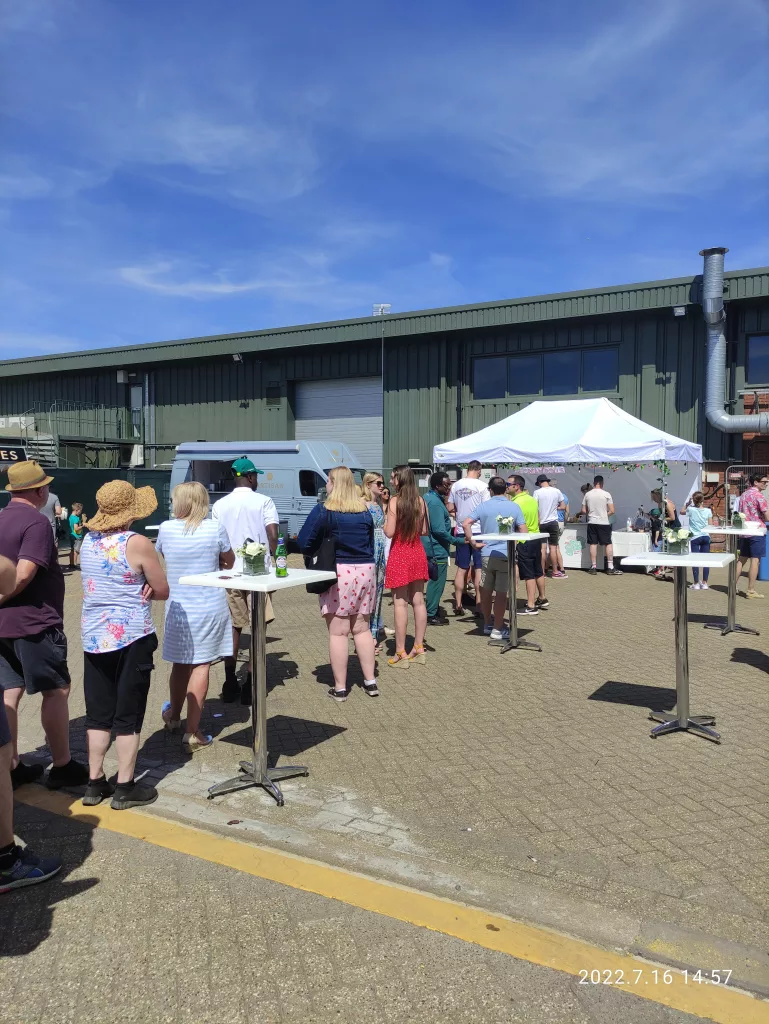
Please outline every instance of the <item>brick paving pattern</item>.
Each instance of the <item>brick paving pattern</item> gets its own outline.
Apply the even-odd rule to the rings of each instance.
[[[637,573],[611,578],[572,571],[568,580],[549,582],[550,611],[520,622],[544,648],[541,654],[490,647],[470,616],[428,630],[428,665],[399,673],[379,660],[380,699],[370,699],[357,687],[346,705],[335,705],[325,694],[331,679],[324,628],[315,600],[300,588],[278,596],[275,622],[268,627],[269,748],[275,760],[308,765],[311,777],[284,784],[286,807],[279,809],[258,789],[207,802],[207,786],[232,775],[249,741],[249,709],[217,701],[224,670],[216,666],[203,726],[218,735],[212,748],[185,759],[178,740],[158,728],[160,705],[166,696],[168,667],[157,657],[139,764],[164,791],[154,809],[212,823],[219,818],[250,819],[260,839],[293,828],[449,865],[496,872],[513,886],[519,878],[547,893],[575,896],[593,907],[636,913],[762,948],[769,948],[769,753],[765,734],[769,699],[769,658],[765,652],[769,617],[763,602],[738,601],[738,621],[764,629],[763,637],[705,631],[702,622],[725,614],[725,572],[711,575],[712,590],[689,594],[692,713],[714,713],[724,741],[720,746],[681,733],[650,740],[648,709],[672,709],[675,697],[671,585]],[[78,629],[80,578],[67,579],[66,628],[71,648],[73,737],[76,748],[84,749],[82,671]],[[20,718],[23,749],[34,751],[41,741],[38,700],[24,698]],[[362,680],[355,657],[350,658],[351,681]]]

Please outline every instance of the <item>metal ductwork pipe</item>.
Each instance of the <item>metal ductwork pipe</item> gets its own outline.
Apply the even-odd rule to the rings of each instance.
[[[726,412],[726,360],[727,346],[725,333],[726,315],[723,296],[724,256],[729,249],[723,248],[703,249],[700,254],[704,259],[702,294],[702,307],[707,329],[707,353],[705,410],[707,419],[715,428],[727,433],[769,433],[769,411],[751,415],[731,415]]]

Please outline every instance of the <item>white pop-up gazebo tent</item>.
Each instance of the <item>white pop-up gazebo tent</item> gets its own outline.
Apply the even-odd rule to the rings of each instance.
[[[534,484],[533,477],[542,472],[552,475],[552,482],[568,495],[573,513],[580,498],[580,485],[600,472],[615,500],[617,523],[634,515],[639,506],[650,507],[649,492],[664,478],[668,495],[680,508],[692,492],[700,486],[701,446],[674,436],[630,415],[604,397],[563,401],[535,401],[517,413],[465,437],[434,447],[433,457],[436,464],[464,465],[475,459],[487,465],[513,468],[526,478],[530,491]]]

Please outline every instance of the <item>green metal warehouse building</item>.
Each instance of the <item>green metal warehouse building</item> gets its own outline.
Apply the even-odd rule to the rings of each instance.
[[[279,329],[0,362],[0,437],[21,440],[30,454],[63,466],[167,466],[178,442],[194,440],[265,440],[324,437],[348,442],[368,467],[385,469],[408,458],[431,464],[433,445],[473,431],[514,412],[534,399],[604,394],[632,414],[677,435],[702,443],[707,461],[769,461],[750,449],[751,441],[712,429],[704,414],[706,332],[700,303],[699,276],[624,286]],[[728,306],[727,385],[731,412],[754,412],[753,391],[769,385],[769,267],[726,273],[724,291]]]

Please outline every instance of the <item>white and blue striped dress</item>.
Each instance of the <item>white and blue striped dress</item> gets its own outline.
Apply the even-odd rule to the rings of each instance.
[[[225,528],[217,521],[206,519],[193,531],[184,532],[184,520],[168,520],[159,527],[156,550],[164,556],[170,592],[165,608],[165,624],[162,657],[168,662],[184,664],[204,664],[232,655],[233,647],[230,615],[224,590],[180,585],[180,576],[216,571],[219,567],[219,555],[231,548]]]

